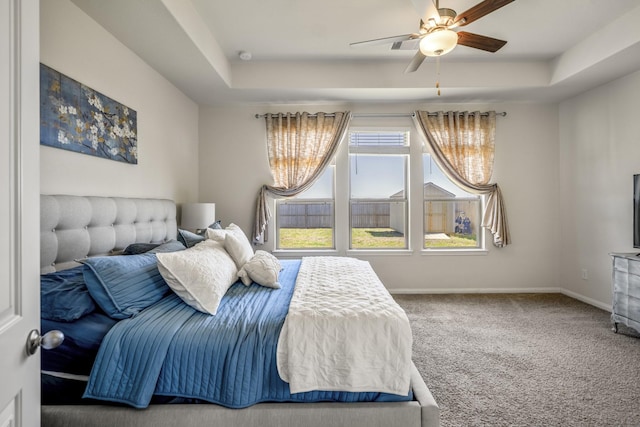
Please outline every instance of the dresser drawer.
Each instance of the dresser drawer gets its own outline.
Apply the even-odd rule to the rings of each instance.
[[[617,315],[622,316],[640,323],[640,298],[631,297],[623,293],[614,292],[613,297],[613,313]]]
[[[640,276],[626,273],[622,271],[615,269],[613,276],[613,289],[614,293],[622,293],[627,294],[636,298],[640,298]]]
[[[627,258],[619,257],[614,257],[614,269],[622,272],[632,274],[640,277],[640,257],[636,260],[632,260]]]

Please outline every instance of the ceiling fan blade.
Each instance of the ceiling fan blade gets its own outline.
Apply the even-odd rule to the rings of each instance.
[[[454,21],[454,25],[461,26],[466,25],[514,1],[515,0],[485,0],[464,12],[457,15]]]
[[[405,70],[405,73],[415,72],[420,66],[426,57],[425,55],[421,53],[422,52],[418,50],[413,58],[410,63]]]
[[[415,50],[419,48],[419,43],[421,39],[419,38],[411,38],[413,39],[402,41],[396,42],[395,41],[391,47],[391,50]]]
[[[440,16],[437,8],[433,0],[411,0],[414,7],[418,13],[423,22],[426,23],[431,19],[435,20],[435,22],[439,22]]]
[[[412,39],[413,34],[404,34],[406,35],[401,35],[382,38],[363,41],[358,42],[350,43],[350,46],[355,47],[369,46],[385,44],[400,42]]]
[[[491,52],[496,52],[501,48],[507,43],[506,41],[472,33],[465,32],[459,31],[461,32],[457,32],[458,36],[458,45],[462,45],[486,51]]]

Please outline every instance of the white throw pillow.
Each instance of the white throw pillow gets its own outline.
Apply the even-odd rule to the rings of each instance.
[[[277,289],[281,287],[278,281],[279,272],[283,269],[278,259],[270,253],[262,250],[257,250],[251,260],[242,267],[238,273],[238,275],[244,284],[248,286],[253,282],[263,286]]]
[[[224,243],[224,247],[235,262],[238,269],[242,268],[246,262],[248,262],[254,254],[252,246],[245,234],[240,227],[232,223],[223,230],[221,229],[207,229],[206,235],[208,239]]]
[[[195,246],[183,251],[157,254],[158,268],[161,274],[169,286],[185,303],[202,312],[210,314],[215,314],[222,298],[228,289],[237,279],[237,268],[234,261],[226,251],[220,242],[206,240]]]
[[[215,241],[222,243],[224,243],[225,238],[227,233],[224,229],[215,229],[207,228],[205,235],[207,239]]]

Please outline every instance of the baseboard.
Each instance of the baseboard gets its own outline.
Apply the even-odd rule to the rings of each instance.
[[[560,291],[565,295],[575,299],[596,307],[606,311],[611,312],[612,308],[611,305],[603,303],[599,301],[584,296],[569,290],[563,289]]]
[[[390,294],[475,294],[506,293],[563,293],[562,288],[543,287],[545,288],[444,288],[422,289],[389,289]]]
[[[390,294],[472,294],[511,293],[515,294],[522,293],[559,293],[596,307],[606,311],[611,312],[611,306],[601,302],[562,288],[552,287],[543,287],[541,288],[445,288],[423,289],[389,289]]]

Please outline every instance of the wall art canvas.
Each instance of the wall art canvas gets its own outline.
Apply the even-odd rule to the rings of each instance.
[[[40,107],[41,117],[40,134],[41,144],[49,146],[132,164],[137,164],[137,112],[41,63],[40,63]]]

